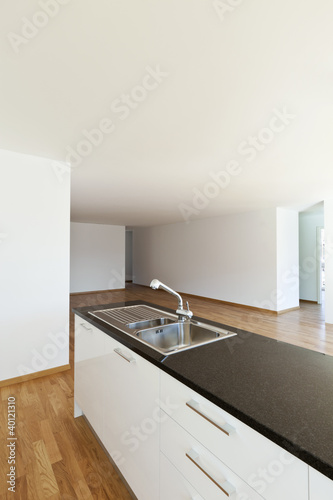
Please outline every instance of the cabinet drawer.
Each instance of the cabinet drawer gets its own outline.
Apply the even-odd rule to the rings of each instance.
[[[161,426],[161,450],[164,454],[175,466],[185,478],[198,492],[203,498],[211,500],[225,500],[230,497],[233,500],[262,500],[262,498],[224,464],[218,459],[191,435],[173,420],[168,416],[163,422]]]
[[[309,485],[310,491],[309,500],[333,500],[333,481],[328,478],[311,467],[309,469]]]
[[[159,500],[204,500],[197,492],[194,488],[171,463],[161,452],[160,459],[160,495]]]
[[[308,500],[308,466],[280,447],[207,400],[186,386],[164,372],[161,372],[161,401],[168,403],[161,407],[177,422],[218,458],[267,500],[295,500]]]
[[[95,359],[98,355],[99,357],[103,351],[103,347],[101,347],[105,334],[96,328],[86,321],[75,315],[75,363],[91,359]],[[95,341],[97,337],[99,340]]]

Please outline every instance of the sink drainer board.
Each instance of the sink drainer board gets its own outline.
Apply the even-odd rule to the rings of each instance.
[[[89,314],[98,318],[102,320],[111,325],[116,323],[125,327],[127,324],[134,323],[140,321],[145,321],[157,319],[161,318],[161,316],[175,320],[177,320],[176,316],[154,308],[148,306],[142,305],[136,305],[132,306],[126,306],[124,307],[107,309],[89,312]]]

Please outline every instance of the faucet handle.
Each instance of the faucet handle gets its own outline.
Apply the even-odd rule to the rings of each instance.
[[[188,301],[186,301],[186,305],[187,309],[177,309],[176,313],[181,317],[182,317],[182,322],[185,318],[189,319],[192,318],[193,314],[191,310],[190,312],[189,305]]]

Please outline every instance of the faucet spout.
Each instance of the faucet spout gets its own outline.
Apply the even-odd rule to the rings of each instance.
[[[194,314],[189,310],[188,303],[187,304],[187,311],[183,306],[183,300],[181,296],[175,291],[169,287],[158,280],[157,279],[153,279],[150,284],[151,288],[157,290],[155,289],[161,288],[165,290],[167,292],[175,296],[178,300],[178,307],[176,313],[178,314],[179,320],[183,321],[187,318],[191,318]]]

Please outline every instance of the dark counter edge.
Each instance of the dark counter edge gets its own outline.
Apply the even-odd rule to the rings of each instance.
[[[125,301],[92,306],[88,306],[73,308],[72,312],[101,330],[165,372],[195,391],[217,406],[229,413],[253,429],[292,454],[327,477],[333,480],[333,467],[315,456],[309,451],[298,446],[282,435],[269,428],[217,397],[213,394],[197,385],[194,381],[185,378],[176,371],[171,369],[162,363],[167,358],[148,346],[124,333],[108,325],[102,321],[88,314],[91,311],[107,308],[122,307],[130,305],[147,305],[174,314],[174,310],[152,303],[140,300]],[[256,334],[252,332],[248,332],[232,326],[219,323],[203,318],[195,316],[194,319],[222,328],[226,328],[234,332],[247,334],[248,333]],[[172,356],[177,356],[177,354],[172,354]]]

